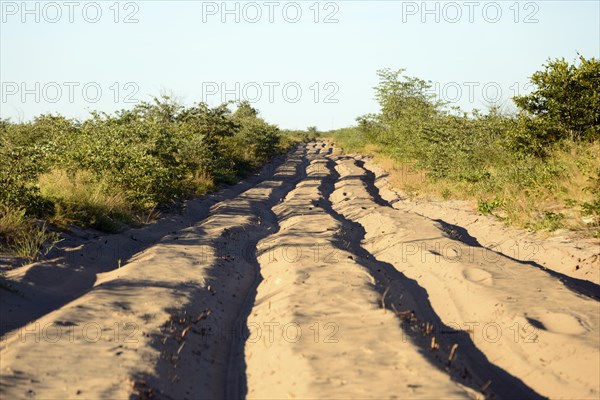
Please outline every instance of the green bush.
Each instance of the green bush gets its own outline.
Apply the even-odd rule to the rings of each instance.
[[[530,94],[525,96],[518,96],[513,99],[516,104],[521,110],[519,117],[519,123],[513,133],[513,143],[516,149],[538,155],[544,155],[548,145],[566,139],[591,141],[600,139],[600,60],[593,58],[587,60],[579,55],[579,65],[571,64],[563,59],[549,60],[544,66],[544,70],[535,72],[530,80],[536,89]]]
[[[588,165],[595,165],[591,150],[597,147],[600,136],[600,64],[598,60],[579,57],[579,65],[572,65],[563,60],[549,61],[544,70],[536,72],[531,79],[536,89],[529,95],[514,98],[520,110],[517,114],[506,114],[493,107],[484,113],[476,110],[468,114],[457,108],[449,108],[433,95],[430,82],[414,77],[404,76],[404,70],[383,69],[377,72],[379,79],[375,92],[381,111],[376,114],[368,114],[357,118],[357,126],[332,132],[334,139],[351,151],[361,150],[371,143],[375,144],[379,154],[389,157],[398,165],[414,165],[426,175],[428,184],[407,179],[407,193],[417,193],[415,185],[448,199],[453,195],[478,201],[478,209],[484,213],[493,213],[508,221],[519,221],[521,226],[552,230],[560,227],[573,212],[565,214],[553,211],[567,204],[561,200],[564,194],[578,199],[570,207],[580,207],[583,214],[596,218],[598,201],[584,191],[600,193],[600,187],[586,190],[580,182],[590,174]],[[536,210],[541,205],[530,199],[532,195],[553,204],[545,210]],[[580,181],[571,183],[569,174],[575,174]],[[403,176],[398,181],[405,182]]]
[[[27,225],[27,218],[46,218],[61,226],[71,223],[77,223],[107,231],[115,231],[134,220],[137,214],[150,212],[161,206],[195,193],[204,193],[218,182],[234,182],[238,176],[264,163],[281,150],[281,134],[278,128],[258,117],[258,112],[246,103],[241,103],[233,114],[226,103],[212,108],[202,103],[186,107],[167,97],[161,97],[112,114],[94,112],[84,121],[71,120],[58,115],[42,115],[29,122],[13,123],[7,120],[0,121],[0,206],[23,214],[23,225]]]
[[[233,116],[234,121],[239,125],[238,131],[235,136],[235,144],[245,152],[241,158],[246,160],[251,166],[256,167],[270,158],[277,153],[280,145],[281,137],[280,131],[276,126],[266,123],[263,119],[258,117],[258,111],[251,107],[248,102],[241,102]]]

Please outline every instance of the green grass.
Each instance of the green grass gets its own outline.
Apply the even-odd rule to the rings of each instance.
[[[40,194],[54,204],[54,212],[48,219],[53,225],[66,228],[73,223],[97,229],[104,232],[115,233],[121,231],[127,226],[133,224],[135,220],[135,213],[125,196],[116,188],[111,188],[108,183],[98,179],[92,174],[87,171],[78,171],[71,176],[61,170],[53,170],[39,177]]]
[[[559,229],[567,229],[588,237],[599,237],[600,228],[600,201],[598,197],[599,190],[594,189],[600,166],[600,142],[564,142],[550,147],[548,157],[542,160],[534,158],[521,159],[507,155],[465,165],[454,158],[445,163],[444,177],[434,174],[417,159],[409,160],[401,156],[403,149],[394,144],[379,144],[366,138],[365,133],[358,128],[347,128],[329,133],[333,141],[347,152],[361,152],[374,155],[377,162],[389,172],[391,183],[412,198],[456,199],[469,201],[483,214],[491,214],[509,225],[532,230],[549,232]]]

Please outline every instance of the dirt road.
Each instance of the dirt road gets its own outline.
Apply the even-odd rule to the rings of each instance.
[[[122,245],[85,262],[74,256],[99,245],[97,240],[70,250],[69,255],[13,273],[20,294],[2,293],[2,338],[0,374],[0,394],[4,398],[406,398],[598,398],[600,394],[600,309],[598,284],[562,276],[456,236],[442,223],[397,206],[396,194],[382,186],[375,170],[362,160],[345,155],[324,141],[301,146],[284,159],[246,182],[210,198],[191,204],[179,220],[163,221],[151,229],[131,231],[103,243],[106,247]],[[115,269],[115,254],[122,259]]]

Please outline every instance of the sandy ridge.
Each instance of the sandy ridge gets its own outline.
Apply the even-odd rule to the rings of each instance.
[[[45,259],[22,267],[6,271],[6,275],[18,291],[18,295],[0,290],[0,336],[20,327],[66,304],[91,289],[104,274],[117,268],[118,264],[125,265],[138,253],[151,247],[167,235],[197,224],[208,216],[212,207],[220,202],[234,198],[255,185],[271,177],[279,166],[286,160],[286,156],[280,156],[272,163],[266,165],[255,175],[248,178],[233,186],[227,187],[214,194],[186,201],[182,213],[167,213],[156,222],[141,228],[131,229],[121,234],[107,235],[82,230],[66,237]]]

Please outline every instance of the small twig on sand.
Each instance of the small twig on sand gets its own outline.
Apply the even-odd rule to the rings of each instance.
[[[433,325],[431,323],[427,322],[425,328],[425,335],[427,336],[431,334],[433,330]]]
[[[391,302],[391,306],[393,310],[399,318],[404,319],[408,316],[412,314],[412,311],[398,311],[394,304],[392,303]]]
[[[385,313],[386,311],[385,302],[385,298],[387,294],[390,289],[389,285],[386,290],[384,292],[381,299],[381,306],[384,310]]]
[[[455,343],[451,348],[449,355],[448,361],[450,362],[453,361],[455,354],[456,351],[458,347],[458,344]]]
[[[484,393],[488,389],[492,382],[492,380],[487,380],[483,385],[481,388],[481,392]]]
[[[182,332],[181,337],[182,338],[184,338],[187,332],[191,329],[192,323],[193,322],[189,322],[187,326],[186,326]]]
[[[433,336],[431,342],[431,350],[437,350],[439,348],[439,344],[436,341],[435,336]]]

